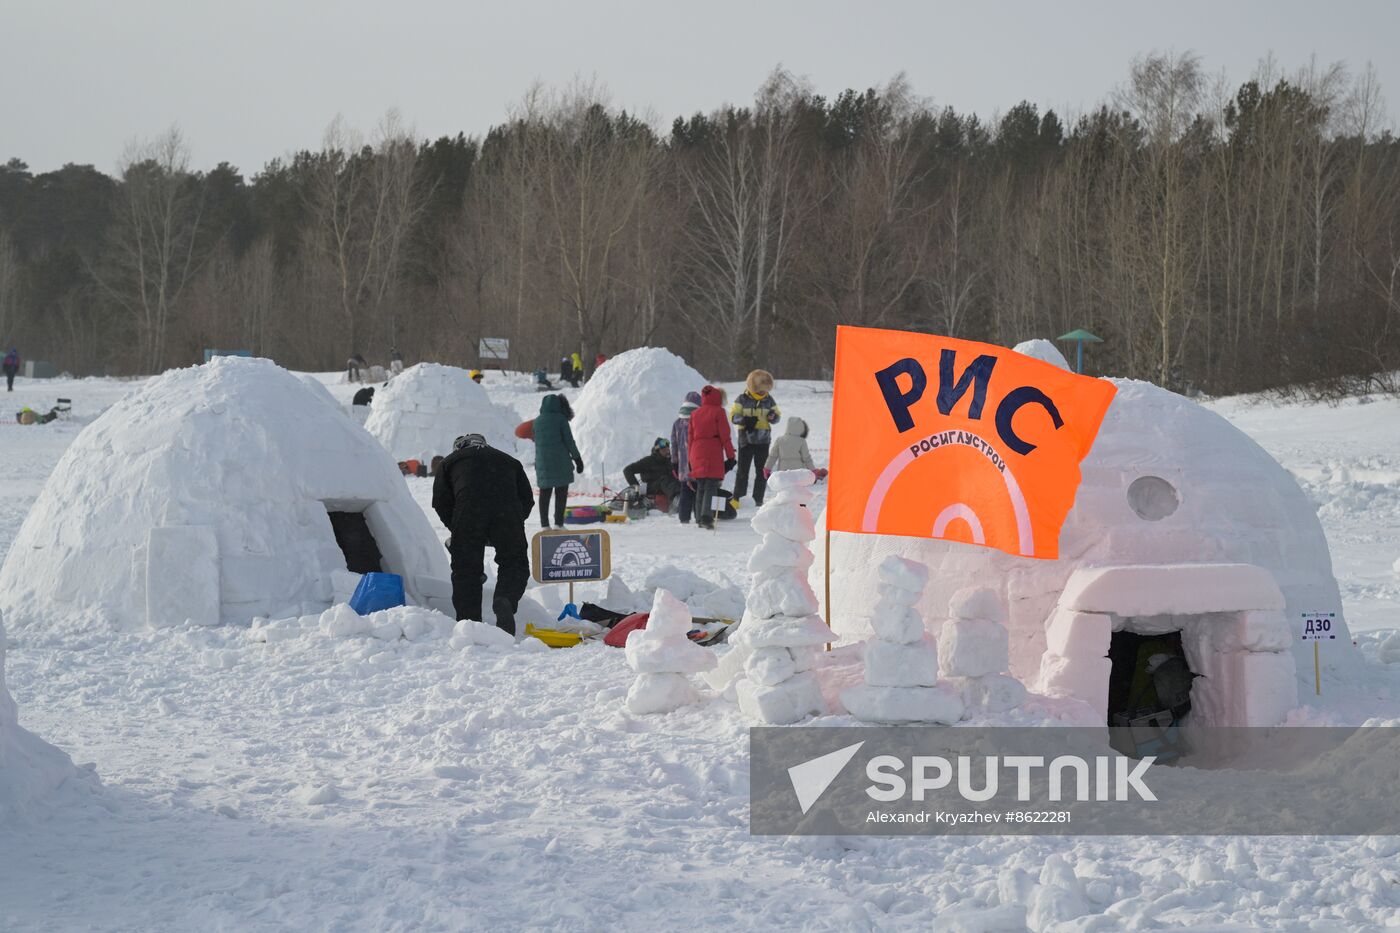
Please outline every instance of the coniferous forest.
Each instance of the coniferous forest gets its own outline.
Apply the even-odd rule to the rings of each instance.
[[[718,379],[761,365],[784,377],[818,377],[828,370],[837,323],[924,330],[1005,344],[1086,327],[1106,341],[1090,351],[1086,370],[1149,379],[1177,389],[1225,393],[1304,384],[1317,393],[1389,387],[1387,372],[1400,368],[1400,146],[1372,71],[1340,65],[1288,69],[1266,60],[1248,81],[1229,85],[1192,54],[1143,56],[1097,106],[1071,116],[1024,102],[988,119],[930,102],[898,75],[883,86],[823,98],[798,76],[775,69],[749,102],[665,121],[617,110],[596,84],[531,89],[486,135],[418,139],[393,112],[371,129],[331,122],[321,148],[250,166],[193,167],[179,129],[130,145],[112,175],[85,163],[34,173],[17,154],[0,168],[0,341],[75,373],[145,373],[200,361],[202,348],[245,348],[296,369],[338,369],[352,352],[382,363],[393,345],[407,357],[475,366],[479,337],[510,337],[513,369],[555,368],[560,357],[663,344]]]

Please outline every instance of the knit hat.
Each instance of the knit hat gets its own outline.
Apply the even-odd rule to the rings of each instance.
[[[460,436],[454,440],[453,450],[458,450],[464,447],[484,447],[488,446],[486,439],[482,435],[473,433]]]
[[[693,391],[686,394],[685,400],[680,407],[679,414],[682,418],[688,418],[701,403],[701,399],[699,393]]]

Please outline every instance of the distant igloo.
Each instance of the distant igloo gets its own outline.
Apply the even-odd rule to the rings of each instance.
[[[398,461],[417,458],[426,462],[436,455],[451,454],[454,438],[467,433],[481,433],[493,447],[515,454],[514,430],[519,419],[508,409],[492,403],[485,389],[473,381],[465,370],[436,363],[420,363],[404,371],[376,391],[365,427]]]
[[[879,583],[874,569],[890,553],[929,565],[930,582],[918,608],[928,621],[947,617],[949,597],[971,583],[999,589],[1010,612],[1012,672],[1044,692],[1076,696],[1105,711],[1115,658],[1131,650],[1130,638],[1176,637],[1196,678],[1192,710],[1198,722],[1237,725],[1274,725],[1297,703],[1296,676],[1305,669],[1311,687],[1312,647],[1296,641],[1293,634],[1305,612],[1335,611],[1337,639],[1322,644],[1323,661],[1334,676],[1350,669],[1354,656],[1325,537],[1314,508],[1291,475],[1251,439],[1224,418],[1176,394],[1147,383],[1115,379],[1119,389],[1082,470],[1082,482],[1061,534],[1059,560],[1040,561],[955,541],[833,533],[832,552],[832,628],[847,641],[869,638],[867,617]],[[823,553],[810,571],[816,593],[822,594]]]
[[[682,359],[664,348],[644,347],[617,354],[606,361],[588,382],[572,406],[577,414],[571,427],[585,461],[585,473],[600,479],[618,478],[624,466],[648,454],[657,437],[669,438],[671,429],[687,393],[699,391],[706,383],[705,378]]]
[[[78,773],[68,756],[18,725],[17,707],[6,686],[5,677],[6,638],[3,617],[0,617],[0,829],[15,818],[23,817],[31,804],[42,798]]]
[[[447,554],[389,454],[366,431],[295,376],[267,360],[219,357],[204,365],[166,372],[121,400],[86,427],[63,454],[11,546],[0,575],[0,606],[14,625],[23,626],[54,613],[80,613],[122,628],[148,624],[244,622],[258,616],[282,617],[317,612],[331,604],[336,572],[380,570],[402,574],[410,601],[451,611]]]

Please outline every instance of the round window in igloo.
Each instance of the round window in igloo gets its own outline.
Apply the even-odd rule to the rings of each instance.
[[[1133,481],[1127,489],[1127,500],[1135,514],[1146,521],[1157,521],[1167,518],[1176,511],[1180,503],[1179,493],[1170,482],[1159,476],[1141,476]]]

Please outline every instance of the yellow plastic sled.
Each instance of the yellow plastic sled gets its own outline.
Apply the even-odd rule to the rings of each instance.
[[[578,645],[585,637],[578,633],[536,628],[533,624],[526,624],[526,635],[537,638],[551,648],[571,647]]]

